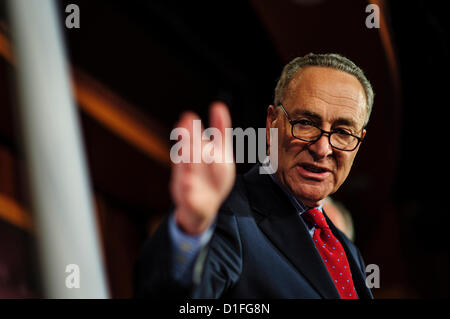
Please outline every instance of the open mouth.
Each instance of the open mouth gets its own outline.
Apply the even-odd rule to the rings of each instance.
[[[311,164],[300,164],[297,166],[299,174],[304,178],[308,180],[312,180],[321,182],[328,178],[330,176],[331,172],[329,169],[321,167]]]
[[[314,165],[306,164],[301,164],[300,166],[306,170],[313,173],[323,173],[328,171],[327,169],[321,168]]]

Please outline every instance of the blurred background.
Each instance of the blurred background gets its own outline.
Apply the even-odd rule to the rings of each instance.
[[[434,144],[439,135],[434,128],[448,103],[443,99],[445,67],[448,63],[448,31],[444,27],[442,2],[421,1],[245,0],[236,1],[112,0],[57,0],[71,70],[72,80],[95,202],[96,216],[111,297],[128,298],[132,296],[132,272],[140,247],[167,214],[169,207],[170,146],[169,133],[183,110],[195,110],[206,122],[209,103],[218,99],[226,102],[230,109],[234,127],[265,127],[266,107],[273,102],[273,91],[283,66],[294,57],[310,53],[338,52],[352,60],[364,70],[375,90],[375,103],[367,134],[349,177],[333,198],[351,217],[355,241],[367,264],[377,264],[380,269],[380,288],[371,290],[376,298],[448,298],[448,241],[441,229],[448,210],[445,200],[445,155],[442,145]],[[42,297],[39,255],[35,247],[36,234],[16,112],[15,69],[10,27],[3,3],[0,7],[0,298]],[[65,28],[66,6],[72,3],[80,7],[80,28]],[[367,4],[377,4],[381,10],[380,28],[366,28]],[[245,173],[253,164],[238,164],[238,173]]]

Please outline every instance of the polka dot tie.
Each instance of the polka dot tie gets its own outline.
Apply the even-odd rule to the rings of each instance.
[[[357,295],[355,290],[349,265],[345,252],[341,244],[332,233],[326,222],[325,218],[321,211],[316,208],[306,211],[304,214],[305,219],[309,221],[315,228],[313,236],[313,240],[319,252],[342,299],[357,299]]]

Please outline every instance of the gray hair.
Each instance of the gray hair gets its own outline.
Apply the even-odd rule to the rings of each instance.
[[[286,88],[297,71],[307,66],[316,66],[327,67],[339,70],[355,76],[359,81],[364,89],[366,97],[366,116],[364,124],[366,128],[371,113],[374,100],[374,94],[373,89],[369,81],[364,74],[364,72],[352,61],[342,55],[329,53],[327,54],[316,54],[310,53],[302,57],[297,57],[287,64],[284,68],[275,89],[274,106],[278,106],[281,102],[282,98],[284,98]]]

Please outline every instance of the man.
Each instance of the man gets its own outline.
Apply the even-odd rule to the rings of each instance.
[[[173,166],[171,191],[174,202],[174,212],[159,228],[153,237],[145,246],[136,271],[136,296],[145,297],[244,298],[373,298],[365,283],[365,266],[357,249],[345,235],[335,228],[322,209],[324,199],[338,189],[346,179],[365,134],[374,96],[371,86],[361,70],[349,60],[337,54],[310,55],[295,59],[286,65],[275,90],[274,104],[268,107],[266,120],[267,144],[273,143],[269,128],[278,128],[278,170],[272,175],[260,174],[257,166],[243,176],[235,177],[235,168],[233,163],[181,163]],[[225,127],[231,127],[231,120],[225,105],[216,102],[211,108],[210,124],[224,133]],[[195,114],[188,112],[183,115],[178,125],[192,133]]]

